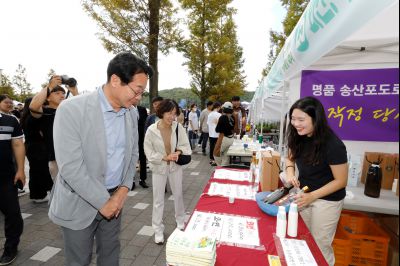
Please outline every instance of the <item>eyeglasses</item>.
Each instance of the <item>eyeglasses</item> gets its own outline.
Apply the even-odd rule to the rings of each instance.
[[[135,96],[134,95],[135,98],[143,95],[144,93],[144,91],[143,91],[139,93],[138,93],[130,86],[128,85],[130,84],[126,84],[129,88],[134,94]]]

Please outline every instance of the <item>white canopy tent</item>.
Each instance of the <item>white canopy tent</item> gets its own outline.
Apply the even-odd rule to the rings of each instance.
[[[334,47],[324,52],[319,52],[321,56],[306,58],[304,54],[296,58],[298,51],[292,52],[288,46],[293,46],[293,34],[289,37],[281,56],[280,53],[272,71],[261,84],[252,101],[252,105],[262,102],[263,106],[262,113],[268,113],[271,105],[266,104],[275,92],[288,93],[288,99],[282,101],[280,112],[282,121],[289,108],[300,96],[301,70],[344,70],[349,69],[398,68],[399,64],[399,0],[370,1],[354,0],[350,4],[359,5],[379,4],[375,6],[374,13],[365,14],[355,9],[353,14],[349,13],[338,19],[337,28],[326,30],[334,36],[322,36],[321,39],[332,38],[337,43]],[[366,150],[373,151],[398,152],[399,148],[393,143],[371,142],[365,143],[361,142],[349,141],[346,145],[350,153],[363,154]],[[294,34],[298,33],[298,28],[306,28],[306,18],[319,13],[315,9],[319,2],[312,0],[295,29]],[[353,29],[354,31],[340,41],[335,40],[343,37],[342,31],[349,31],[347,23],[352,19],[360,21],[364,23]],[[344,1],[331,1],[339,6]],[[363,12],[370,9],[362,8]],[[313,56],[319,53],[313,52]]]

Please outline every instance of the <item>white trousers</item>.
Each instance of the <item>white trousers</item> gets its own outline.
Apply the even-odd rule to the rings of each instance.
[[[234,140],[233,138],[224,137],[221,144],[220,155],[220,157],[214,156],[214,159],[217,165],[220,166],[224,166],[229,165],[229,157],[227,154],[228,151],[230,146],[233,144]]]
[[[330,201],[319,199],[308,206],[301,211],[300,214],[315,240],[323,255],[326,260],[330,266],[333,266],[335,263],[335,259],[332,244],[335,234],[338,222],[344,202],[344,200],[338,201]]]
[[[167,180],[168,179],[174,199],[175,215],[176,222],[179,229],[184,229],[185,211],[183,200],[182,183],[182,167],[174,167],[175,172],[172,172],[170,167],[168,167],[167,173],[164,175],[153,173],[152,176],[153,198],[152,226],[157,236],[158,235],[162,235],[164,231],[163,216],[164,205],[165,197],[165,188]]]

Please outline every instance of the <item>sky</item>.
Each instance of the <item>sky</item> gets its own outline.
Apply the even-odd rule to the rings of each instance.
[[[19,64],[26,68],[27,80],[35,92],[39,92],[41,84],[45,83],[50,69],[54,69],[57,74],[64,74],[77,79],[79,91],[91,91],[106,82],[106,71],[108,63],[115,55],[105,50],[95,34],[101,32],[96,23],[83,11],[80,0],[5,0],[0,2],[0,69],[9,77],[13,76]],[[238,11],[234,18],[237,25],[237,32],[239,44],[243,49],[243,54],[245,62],[243,68],[248,86],[244,89],[251,91],[255,90],[261,77],[261,71],[266,66],[269,50],[269,29],[282,31],[282,21],[285,14],[279,0],[234,0],[232,4]],[[182,66],[185,60],[182,55],[173,50],[167,57],[159,53],[159,89],[163,90],[177,87],[190,88],[190,79],[186,67]]]

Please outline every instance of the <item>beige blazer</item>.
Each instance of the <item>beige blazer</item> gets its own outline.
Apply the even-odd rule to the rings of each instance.
[[[167,155],[165,149],[163,139],[160,131],[157,127],[158,121],[149,127],[146,133],[144,143],[144,150],[149,163],[149,166],[152,172],[159,174],[166,174],[169,166],[171,167],[171,171],[181,166],[176,164],[172,161],[168,166],[167,162],[162,160],[163,157]],[[173,122],[172,126],[171,143],[171,148],[173,152],[176,146],[178,150],[181,150],[183,154],[187,155],[191,155],[192,152],[191,149],[186,131],[180,123]],[[178,125],[178,136],[179,138],[178,145],[176,145],[176,130]]]

